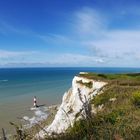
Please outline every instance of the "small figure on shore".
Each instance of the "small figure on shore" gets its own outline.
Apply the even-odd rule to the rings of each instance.
[[[38,107],[37,102],[36,96],[34,96],[34,107]]]

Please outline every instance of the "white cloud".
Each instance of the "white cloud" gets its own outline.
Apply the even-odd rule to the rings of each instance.
[[[30,33],[31,32],[24,29],[20,29],[19,27],[16,27],[11,24],[6,22],[7,21],[0,20],[0,34],[8,35],[10,33],[15,33],[19,34],[26,35]]]
[[[36,57],[38,53],[35,51],[14,51],[4,50],[0,50],[0,67],[4,67],[11,66],[9,67],[16,66],[16,63],[18,67],[19,64],[23,66],[26,64],[30,64],[28,63],[34,62],[35,64],[35,61],[33,61],[34,56],[36,59]]]
[[[124,57],[128,57],[125,55],[130,54],[128,55],[132,54],[134,58],[139,51],[140,53],[140,41],[139,43],[140,37],[140,31],[126,31],[120,30],[122,31],[106,31],[106,35],[105,38],[101,38],[100,40],[93,40],[85,42],[83,43],[87,46],[93,49],[94,51],[96,47],[96,51],[97,49],[96,55],[99,56],[113,57],[117,57],[117,56],[122,58]],[[130,57],[132,57],[131,55]]]
[[[102,15],[100,14],[96,11],[95,10],[90,8],[85,7],[81,10],[76,12],[75,14],[75,18],[74,20],[76,32],[77,32],[82,35],[96,35],[100,33],[101,34],[103,30],[102,29],[106,28],[106,24],[108,23],[104,24],[106,22],[104,17],[100,16]]]
[[[104,18],[101,14],[96,11],[92,9],[87,8],[81,10],[77,12],[77,21],[78,21],[75,26],[76,26],[79,32],[83,38],[78,39],[79,44],[82,44],[82,46],[85,46],[85,50],[89,49],[90,54],[94,55],[94,57],[98,57],[104,60],[105,60],[106,66],[139,66],[140,62],[140,35],[140,30],[124,29],[113,29],[109,29],[108,24],[109,26],[110,19],[106,19],[105,15]],[[109,20],[108,21],[108,22],[105,21]]]
[[[0,59],[10,58],[8,59],[13,58],[15,58],[18,57],[16,58],[20,57],[27,56],[37,53],[34,51],[12,51],[4,50],[0,50]]]
[[[64,54],[61,54],[55,57],[51,62],[52,63],[57,64],[72,65],[78,65],[76,66],[80,65],[78,66],[83,65],[87,66],[89,65],[93,65],[99,63],[104,63],[104,60],[99,57],[89,56],[89,55],[73,54],[68,53]]]
[[[46,35],[37,35],[38,38],[39,36],[39,38],[47,43],[54,44],[59,44],[60,45],[61,44],[72,43],[72,40],[66,36],[57,34],[50,34]]]
[[[110,65],[123,66],[139,66],[140,62],[140,40],[140,31],[130,30],[113,30],[111,31],[106,31],[105,37],[98,40],[92,40],[83,42],[83,43],[86,47],[90,49],[91,53],[93,50],[93,54],[98,57],[105,58],[106,58],[107,62],[106,64],[107,66]]]
[[[106,61],[101,58],[92,56],[77,54],[63,53],[58,54],[54,53],[51,54],[43,52],[12,52],[4,50],[0,50],[0,66],[35,66],[70,66],[93,66],[98,64],[99,65],[105,62]]]

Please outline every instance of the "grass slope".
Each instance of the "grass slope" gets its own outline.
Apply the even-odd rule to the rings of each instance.
[[[84,120],[81,120],[75,123],[74,127],[69,129],[66,134],[59,135],[59,137],[51,139],[55,140],[53,139],[62,140],[60,139],[69,140],[114,140],[140,140],[140,75],[139,73],[129,74],[105,74],[87,73],[89,74],[84,74],[78,75],[86,78],[91,79],[108,82],[108,84],[104,89],[104,90],[102,94],[98,95],[91,101],[91,105],[93,105],[98,108],[100,105],[104,105],[103,106],[102,110],[98,111],[97,114]],[[113,99],[115,100],[110,100]]]

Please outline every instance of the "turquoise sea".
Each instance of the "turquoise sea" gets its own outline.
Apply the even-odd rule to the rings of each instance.
[[[41,105],[44,104],[47,106],[54,104],[62,103],[61,102],[61,100],[64,93],[66,91],[71,87],[71,84],[73,77],[82,71],[90,72],[107,73],[119,73],[136,72],[140,72],[140,68],[1,68],[0,71],[0,128],[5,127],[3,128],[10,129],[9,124],[10,120],[11,121],[17,122],[19,120],[16,118],[26,115],[31,115],[29,110],[31,106],[32,108],[33,102],[33,97],[36,96],[39,104]]]

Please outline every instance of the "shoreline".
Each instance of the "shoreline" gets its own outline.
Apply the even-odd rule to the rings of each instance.
[[[60,106],[60,104],[56,104],[58,105],[51,105],[47,107],[49,113],[46,119],[43,119],[39,121],[35,124],[29,128],[25,128],[26,131],[27,129],[27,133],[29,131],[33,136],[38,133],[39,133],[39,131],[43,130],[44,127],[50,125],[54,119],[55,116]]]
[[[29,132],[33,135],[38,133],[38,131],[42,129],[44,126],[48,126],[53,120],[58,109],[60,105],[61,104],[54,104],[56,105],[45,106],[43,107],[47,110],[44,110],[44,114],[45,112],[47,116],[46,118],[41,117],[43,118],[38,120],[33,124],[29,124],[30,122],[24,118],[25,116],[20,117],[22,118],[18,118],[19,121],[15,123],[12,124],[18,125],[20,126],[20,124],[22,125],[24,130],[28,133]],[[17,132],[14,129],[15,126],[13,125],[13,130],[11,127],[11,132],[6,133],[7,138],[8,137],[14,136],[13,135]],[[39,107],[34,110],[41,110],[41,107]],[[2,137],[2,132],[0,132],[0,140]],[[31,119],[34,118],[33,116]],[[6,129],[4,129],[5,131],[6,132]],[[10,128],[10,123],[9,126]]]
[[[3,128],[5,129],[7,133],[9,133],[13,132],[13,126],[10,125],[9,122],[13,122],[17,124],[19,124],[21,122],[19,118],[26,116],[30,118],[35,116],[35,113],[31,109],[33,106],[32,96],[30,95],[28,96],[23,95],[16,97],[12,97],[12,99],[11,100],[7,99],[3,100],[0,104],[0,111],[1,109],[0,118],[0,129]],[[52,100],[48,101],[45,97],[40,96],[40,98],[38,98],[38,104],[40,105],[44,105],[45,109],[46,110],[51,108],[52,107],[57,106],[55,105],[60,104],[60,100],[56,101],[54,100],[53,102]],[[1,134],[1,129],[0,132]]]

